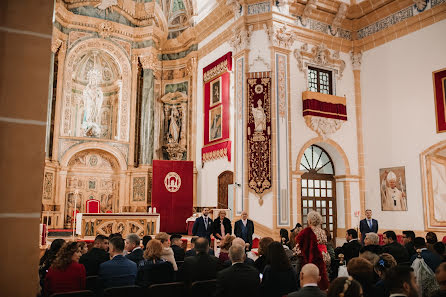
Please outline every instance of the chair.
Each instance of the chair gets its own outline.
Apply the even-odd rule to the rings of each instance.
[[[216,290],[216,281],[214,278],[213,280],[197,281],[192,283],[191,286],[191,292],[190,296],[191,296],[212,297],[214,293]]]
[[[88,290],[83,290],[79,291],[76,291],[60,293],[56,293],[51,295],[50,297],[96,297],[96,296],[92,291]]]
[[[155,284],[150,286],[149,289],[149,295],[147,296],[154,297],[174,297],[183,296],[186,289],[184,283],[182,282],[172,282],[174,283]]]
[[[176,261],[176,262],[178,269],[184,264],[184,261]]]
[[[115,287],[108,288],[104,290],[103,297],[125,297],[129,296],[136,297],[143,297],[146,295],[145,292],[146,291],[144,288],[134,285],[129,286]]]
[[[90,290],[96,293],[98,292],[98,276],[96,275],[92,276],[87,276],[86,279],[86,289],[89,290]]]

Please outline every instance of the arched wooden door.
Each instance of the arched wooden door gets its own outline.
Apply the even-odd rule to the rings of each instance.
[[[218,203],[217,208],[223,209],[227,209],[228,207],[228,185],[233,184],[233,172],[231,171],[223,171],[218,177]]]

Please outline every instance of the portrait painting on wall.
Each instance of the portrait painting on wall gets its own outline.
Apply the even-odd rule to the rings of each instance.
[[[221,138],[222,136],[222,107],[221,105],[214,108],[209,111],[209,140],[210,142]]]
[[[436,120],[437,132],[446,132],[446,68],[433,72],[434,97],[435,98]]]
[[[221,103],[222,94],[221,81],[221,77],[218,77],[218,78],[211,82],[210,85],[210,93],[211,91],[210,98],[210,105],[211,107]]]
[[[405,167],[403,166],[401,167],[381,168],[379,173],[380,177],[381,206],[383,211],[407,211],[406,181],[405,176]]]

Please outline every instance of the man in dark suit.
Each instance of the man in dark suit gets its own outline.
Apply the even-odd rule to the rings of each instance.
[[[229,257],[232,263],[232,266],[217,273],[216,293],[215,297],[225,297],[229,296],[234,297],[259,296],[260,278],[257,269],[249,265],[243,263],[245,256],[245,249],[238,245],[233,245],[229,250]]]
[[[184,261],[185,256],[185,252],[182,246],[182,239],[181,241],[182,236],[179,234],[172,234],[170,238],[171,243],[171,247],[174,253],[174,257],[176,262],[180,261]]]
[[[84,265],[86,270],[86,276],[93,276],[98,275],[99,265],[105,262],[110,260],[109,253],[105,250],[108,250],[108,238],[103,235],[97,235],[95,239],[93,244],[93,248],[85,254],[80,257],[79,263]]]
[[[235,238],[232,242],[232,246],[237,245],[238,245],[246,249],[247,249],[247,246],[243,239],[238,237],[239,238]],[[243,263],[255,267],[255,261],[247,257],[246,252],[245,253],[245,259]],[[225,268],[231,266],[231,260],[226,260],[223,264],[223,265]]]
[[[254,233],[254,226],[253,221],[252,221],[248,219],[248,215],[246,211],[243,211],[241,215],[241,219],[236,222],[235,221],[234,230],[234,235],[241,238],[249,245],[248,249],[250,250],[252,247],[252,237]]]
[[[387,231],[383,233],[383,240],[385,245],[383,247],[382,252],[391,254],[395,259],[398,264],[406,263],[410,261],[409,255],[407,251],[402,245],[397,242],[397,238],[395,232],[393,231]]]
[[[407,251],[409,255],[409,257],[411,257],[416,254],[416,251],[414,247],[415,233],[412,231],[411,231],[407,230],[409,231],[404,231],[402,232],[403,244]]]
[[[343,245],[341,249],[343,254],[344,254],[345,261],[348,263],[349,260],[355,257],[359,257],[359,252],[362,246],[359,242],[358,239],[358,234],[356,230],[354,229],[348,229],[346,232],[346,238],[347,242]]]
[[[320,280],[319,270],[317,266],[311,263],[310,263],[303,266],[300,273],[300,283],[301,289],[292,293],[288,294],[288,297],[324,297],[326,296],[325,292],[321,291],[317,285]]]
[[[213,224],[213,233],[214,237],[219,239],[221,240],[226,234],[232,235],[232,228],[231,221],[227,218],[226,217],[226,213],[224,210],[220,210],[218,216],[214,221]]]
[[[426,264],[431,268],[432,272],[435,272],[439,265],[441,264],[442,260],[438,255],[428,250],[426,246],[426,242],[424,238],[422,237],[416,237],[414,241],[414,245],[415,249],[420,249],[421,251],[421,256]],[[410,263],[414,263],[412,262],[417,258],[417,254],[416,254],[411,257]]]
[[[200,237],[192,237],[191,240],[191,249],[185,252],[185,258],[187,257],[194,256],[196,255],[195,244],[196,240]],[[209,248],[208,254],[212,256],[216,255],[215,254],[213,249]]]
[[[132,261],[128,259],[123,256],[124,244],[124,240],[119,237],[115,237],[109,240],[109,245],[110,255],[112,259],[99,265],[99,280],[102,288],[117,287],[121,286],[134,285],[136,277],[137,271],[137,265]]]
[[[378,221],[374,219],[372,219],[372,211],[368,208],[365,212],[366,218],[360,221],[360,223],[361,243],[364,243],[364,239],[367,233],[378,233]]]
[[[209,218],[208,213],[209,215],[209,210],[208,208],[204,208],[202,213],[203,215],[196,219],[193,226],[192,232],[193,236],[195,236],[202,237],[207,239],[210,244],[211,241],[210,236],[213,232],[212,223],[212,219]]]
[[[178,275],[180,280],[184,280],[185,282],[190,283],[197,281],[216,279],[217,270],[219,272],[222,268],[218,258],[215,257],[208,254],[209,250],[209,244],[206,238],[198,238],[195,243],[195,248],[197,255],[188,257],[184,259],[184,264],[180,267]]]
[[[143,259],[143,254],[144,252],[140,246],[140,239],[138,235],[132,233],[127,236],[125,242],[125,249],[128,253],[125,257],[130,260],[134,262],[138,265]]]

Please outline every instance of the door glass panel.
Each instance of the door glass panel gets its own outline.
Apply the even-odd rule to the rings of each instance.
[[[309,189],[309,195],[307,196],[313,197],[314,195],[314,189]]]
[[[327,188],[331,189],[332,187],[332,182],[331,181],[327,181]]]
[[[327,197],[332,197],[332,190],[330,189],[328,190],[327,191]]]
[[[324,208],[322,208],[322,215],[324,215],[325,217],[326,213],[326,209]]]
[[[326,206],[326,202],[327,201],[323,200],[321,202],[322,207],[325,208]]]
[[[321,180],[321,188],[325,188],[326,186],[326,181],[325,180]]]
[[[320,189],[315,189],[315,195],[316,197],[320,197]]]
[[[311,208],[313,207],[313,200],[309,200],[308,203],[308,207]]]
[[[313,188],[313,180],[308,180],[308,186],[309,188]]]
[[[320,200],[316,200],[316,207],[320,207],[321,205],[320,201],[321,202]]]
[[[314,186],[315,188],[319,188],[320,186],[320,181],[319,180],[315,180],[314,182]]]
[[[301,202],[303,203],[303,207],[307,207],[307,200],[305,199]]]
[[[321,189],[321,197],[326,197],[326,189]]]
[[[307,187],[307,179],[302,179],[302,187]]]
[[[302,196],[307,196],[307,189],[306,188],[302,188]]]

